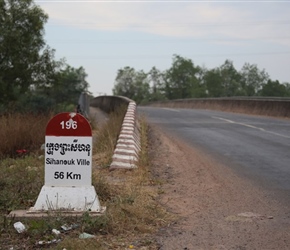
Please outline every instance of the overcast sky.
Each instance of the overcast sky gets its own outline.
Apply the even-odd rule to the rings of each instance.
[[[265,69],[271,79],[283,82],[290,82],[290,1],[152,1],[100,1],[94,0],[72,1],[36,0],[35,2],[50,16],[45,28],[45,38],[48,45],[56,50],[56,59],[65,58],[68,64],[76,68],[83,66],[88,74],[89,90],[96,96],[103,94],[111,95],[115,79],[118,70],[126,66],[147,72],[154,66],[162,71],[171,68],[173,54],[191,59],[195,65],[204,66],[209,69],[218,67],[224,63],[226,59],[232,60],[236,69],[240,70],[245,63],[256,64],[260,70]]]

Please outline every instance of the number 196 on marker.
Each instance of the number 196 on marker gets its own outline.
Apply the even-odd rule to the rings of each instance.
[[[60,122],[61,128],[64,129],[77,129],[77,122],[72,120],[72,119],[69,120],[65,122],[65,121]]]

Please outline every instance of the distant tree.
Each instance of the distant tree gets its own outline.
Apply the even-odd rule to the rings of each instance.
[[[148,81],[151,88],[150,93],[150,101],[157,101],[166,99],[165,94],[165,88],[164,77],[163,73],[154,67],[148,72],[147,77],[148,75]]]
[[[33,113],[37,113],[37,114],[41,113],[41,114],[50,112],[55,111],[57,111],[56,106],[57,108],[57,104],[53,97],[54,96],[44,94],[37,91],[30,91],[32,92],[27,92],[19,96],[18,100],[14,104],[13,109],[10,109],[9,112],[13,111],[17,111],[19,113],[28,113],[26,112]],[[66,111],[64,110],[59,110],[62,111]]]
[[[86,80],[87,75],[83,67],[75,68],[68,65],[66,65],[64,69],[60,70],[56,75],[56,79],[51,89],[52,90],[52,94],[54,97],[57,103],[77,104],[79,97],[82,92],[87,92],[88,90],[89,85],[87,81]]]
[[[209,92],[207,90],[205,79],[205,76],[208,71],[208,70],[204,65],[202,66],[197,66],[198,70],[198,73],[197,71],[196,76],[198,80],[199,85],[202,89],[205,92]],[[207,93],[206,94],[207,97]]]
[[[147,75],[144,71],[141,70],[136,73],[135,81],[135,89],[136,91],[134,96],[132,99],[136,101],[136,102],[140,104],[149,102],[150,96],[150,87]]]
[[[163,72],[160,71],[154,67],[147,73],[140,71],[135,71],[135,69],[130,67],[126,67],[118,71],[113,92],[116,95],[123,95],[135,100],[139,103],[150,101],[166,100],[190,98],[211,97],[253,96],[255,95],[272,96],[290,96],[290,83],[285,83],[281,84],[277,81],[271,81],[268,74],[263,70],[259,70],[256,64],[245,63],[240,72],[234,68],[233,61],[227,60],[220,66],[209,70],[204,67],[194,65],[191,59],[184,58],[178,55],[174,55],[171,67]]]
[[[224,92],[223,80],[221,76],[220,69],[218,68],[214,69],[212,69],[207,71],[204,76],[204,81],[206,86],[207,94],[208,97],[220,97],[224,96],[225,90]]]
[[[188,98],[195,97],[200,97],[200,95],[203,95],[201,87],[197,77],[197,75],[200,69],[199,67],[195,67],[193,63],[190,59],[186,59],[178,55],[174,55],[173,60],[172,67],[165,72],[165,92],[168,99]]]
[[[274,81],[270,80],[268,80],[267,84],[264,85],[259,94],[262,96],[267,96],[272,97],[270,96],[281,97],[286,97],[287,95],[287,90],[285,85],[284,84],[280,84],[278,80]]]
[[[259,70],[257,66],[258,65],[253,64],[245,63],[240,72],[241,76],[241,81],[242,87],[246,96],[252,96],[257,95],[258,91],[262,89],[262,87],[266,84],[269,79],[269,75],[264,71],[266,70]]]
[[[25,93],[30,90],[31,86],[50,81],[49,77],[54,70],[54,65],[51,58],[52,52],[47,46],[45,49],[45,41],[43,37],[44,33],[44,26],[48,17],[38,6],[34,4],[32,0],[0,0],[0,76],[0,103],[4,105],[17,100],[21,94]]]
[[[126,67],[124,68],[119,70],[116,78],[113,90],[113,94],[127,97],[139,103],[147,102],[149,99],[149,90],[150,88],[147,76],[147,74],[142,71],[135,71],[135,69],[130,67]]]
[[[116,95],[124,96],[130,98],[134,97],[135,93],[134,81],[136,74],[135,69],[130,67],[124,67],[123,69],[119,69],[116,77],[114,86],[113,90],[113,94]]]
[[[74,68],[68,65],[63,64],[61,68],[58,68],[57,72],[55,72],[50,83],[46,84],[39,85],[33,88],[20,96],[19,97],[15,106],[16,111],[28,112],[40,112],[55,111],[60,112],[69,111],[73,111],[78,102],[79,97],[82,92],[88,92],[88,87],[89,85],[86,80],[87,75],[82,67],[78,68]]]
[[[224,64],[220,66],[220,76],[222,79],[223,96],[230,97],[230,96],[234,96],[243,95],[243,92],[241,84],[241,76],[235,68],[232,61],[228,60],[226,60]]]
[[[284,96],[290,97],[290,83],[286,82],[284,83],[283,83],[286,89],[286,95]]]

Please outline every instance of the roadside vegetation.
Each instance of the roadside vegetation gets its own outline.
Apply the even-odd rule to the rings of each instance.
[[[66,63],[65,59],[55,60],[55,50],[49,47],[44,38],[45,31],[44,29],[45,25],[48,20],[48,15],[32,0],[2,0],[0,3],[0,14],[1,18],[0,23],[0,73],[0,115],[5,114],[11,114],[11,112],[22,112],[39,114],[41,113],[54,111],[63,112],[75,108],[70,104],[76,104],[81,93],[88,90],[89,85],[86,80],[87,74],[82,66],[75,68]]]
[[[39,115],[33,114],[17,113],[12,114],[8,114],[0,116],[0,136],[1,140],[0,147],[0,159],[10,156],[10,157],[19,156],[23,157],[28,154],[32,152],[37,152],[41,146],[44,142],[45,134],[45,129],[46,125],[52,116],[52,114],[45,114]]]
[[[171,68],[161,71],[154,66],[147,72],[141,70],[137,70],[133,67],[128,66],[118,70],[113,91],[114,95],[122,95],[134,100],[140,104],[145,104],[149,102],[193,98],[233,97],[239,96],[250,97],[290,97],[290,82],[281,82],[270,78],[269,74],[263,69],[259,69],[258,65],[246,62],[240,70],[237,70],[234,65],[234,62],[228,59],[221,65],[212,69],[197,65],[191,59],[178,55],[173,55]]]
[[[93,124],[94,129],[93,182],[101,204],[107,208],[104,215],[93,217],[86,213],[79,217],[63,217],[60,212],[59,216],[34,219],[23,218],[19,220],[28,228],[26,232],[19,234],[12,225],[20,219],[6,217],[11,210],[27,209],[34,205],[44,181],[44,152],[39,148],[43,144],[45,127],[49,117],[40,116],[37,120],[33,114],[22,119],[16,117],[19,126],[23,129],[12,132],[7,125],[6,133],[1,135],[4,140],[11,143],[5,149],[1,148],[0,177],[0,249],[39,249],[43,248],[60,249],[135,249],[142,247],[146,249],[158,249],[156,243],[150,235],[173,219],[156,201],[160,187],[160,182],[155,180],[150,171],[150,163],[147,153],[147,125],[145,119],[141,120],[141,133],[142,149],[138,168],[130,170],[120,170],[110,171],[108,167],[116,140],[120,130],[125,110],[121,109],[117,112],[111,114],[106,122],[100,126]],[[23,140],[20,148],[17,144],[15,138],[19,138],[26,133],[31,134],[31,127],[34,131],[31,136],[26,136]],[[95,236],[90,239],[78,239],[83,232]],[[73,225],[73,229],[66,231],[61,231],[61,225]],[[17,148],[28,150],[22,153],[12,153]],[[9,123],[4,115],[0,120],[0,124]],[[57,236],[52,233],[52,229],[60,230],[61,234]],[[27,149],[26,145],[35,145]]]

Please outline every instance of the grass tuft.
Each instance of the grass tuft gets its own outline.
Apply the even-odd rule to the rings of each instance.
[[[43,184],[43,177],[44,173],[43,164],[43,160],[36,157],[30,156],[26,156],[23,158],[14,159],[10,158],[0,161],[0,186],[1,190],[0,195],[0,212],[6,214],[15,209],[24,209],[28,207],[33,206],[39,192]]]

